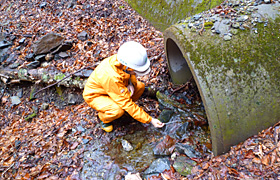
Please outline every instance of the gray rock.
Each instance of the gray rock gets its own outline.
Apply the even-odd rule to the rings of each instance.
[[[54,33],[50,33],[44,36],[34,43],[33,47],[33,51],[35,55],[42,54],[46,54],[50,52],[52,50],[56,48],[61,45],[64,41],[64,37],[58,34]]]
[[[45,60],[46,55],[42,54],[43,55],[39,55],[35,56],[35,61],[37,61],[41,62]]]
[[[196,22],[197,21],[203,16],[199,14],[195,15],[194,14],[193,18]]]
[[[10,65],[9,66],[10,69],[14,69],[18,67],[19,66],[21,65],[18,63],[14,63]]]
[[[11,99],[12,106],[20,104],[21,102],[20,98],[17,96],[12,96],[10,97]]]
[[[187,144],[177,143],[175,146],[176,149],[179,153],[187,155],[190,158],[197,158],[201,157],[201,153],[196,151],[195,150],[193,147]]]
[[[231,39],[232,37],[230,35],[226,35],[222,38],[226,41],[232,40]]]
[[[46,2],[42,2],[39,6],[41,8],[45,8],[47,4]]]
[[[169,159],[167,158],[160,158],[156,160],[152,162],[152,163],[149,168],[144,171],[143,174],[144,178],[148,179],[149,178],[154,175],[157,176],[161,173],[166,170],[170,170],[170,164],[171,166]]]
[[[18,89],[17,92],[17,96],[20,98],[22,98],[23,94],[23,90],[22,89]]]
[[[83,41],[87,40],[88,36],[87,32],[86,31],[82,31],[82,32],[78,34],[77,38],[82,41]]]
[[[94,70],[89,70],[85,69],[80,72],[74,74],[74,76],[76,76],[84,78],[84,77],[88,78],[91,74],[93,71]]]
[[[77,130],[83,132],[86,130],[81,126],[79,126],[81,125],[77,126]]]
[[[60,55],[58,56],[64,59],[70,57],[68,53],[66,52],[61,52],[57,55]]]
[[[133,150],[133,148],[131,144],[126,140],[122,139],[121,142],[123,149],[128,152]]]
[[[16,55],[14,54],[10,54],[8,58],[6,60],[6,64],[10,64],[14,62],[15,60]]]
[[[31,62],[28,64],[27,65],[28,68],[30,69],[34,69],[40,66],[40,62],[38,61],[35,61]]]
[[[173,166],[177,173],[178,172],[180,175],[184,176],[186,176],[192,173],[191,172],[192,169],[197,163],[184,156],[178,156],[175,160]]]
[[[68,97],[68,103],[69,105],[73,105],[77,103],[76,101],[77,97],[73,94],[69,94]]]
[[[30,54],[27,54],[25,58],[27,61],[31,61],[34,60],[34,54],[32,53],[28,53]]]
[[[19,40],[19,44],[23,44],[25,42],[26,38],[23,38]]]
[[[43,103],[41,106],[41,110],[45,110],[49,108],[49,104],[47,103]]]
[[[0,49],[3,49],[12,45],[12,44],[5,41],[0,41]]]

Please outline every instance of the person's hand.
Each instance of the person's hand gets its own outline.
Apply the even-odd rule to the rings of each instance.
[[[152,123],[154,127],[158,128],[162,128],[165,124],[163,123],[159,120],[155,118],[152,118],[151,123]]]
[[[128,85],[127,88],[130,93],[130,97],[132,97],[134,93],[134,86],[132,85]]]

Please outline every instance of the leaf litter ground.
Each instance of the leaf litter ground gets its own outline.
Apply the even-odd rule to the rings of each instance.
[[[1,25],[1,31],[16,37],[10,52],[15,54],[16,63],[20,63],[23,68],[28,64],[25,58],[32,50],[32,44],[43,35],[52,32],[58,33],[75,42],[71,52],[71,58],[53,61],[49,69],[57,69],[63,72],[72,72],[89,65],[96,64],[106,57],[115,54],[120,44],[130,39],[140,42],[148,49],[148,53],[153,65],[152,74],[146,79],[141,79],[148,85],[154,85],[163,89],[175,90],[169,80],[164,52],[162,33],[156,30],[140,16],[133,11],[124,1],[109,1],[99,0],[85,1],[81,0],[68,2],[63,0],[52,2],[11,0],[9,1],[1,1],[0,17]],[[79,174],[83,165],[83,154],[86,149],[85,142],[92,141],[97,137],[102,137],[105,142],[110,140],[110,136],[104,134],[100,128],[95,128],[98,123],[95,117],[95,112],[86,105],[82,100],[78,100],[75,105],[66,105],[67,97],[57,93],[57,89],[53,88],[38,94],[38,99],[34,101],[29,101],[30,87],[39,89],[43,86],[32,84],[6,86],[1,83],[1,91],[5,91],[1,97],[0,120],[1,129],[0,134],[1,151],[0,156],[0,165],[1,179],[80,179]],[[276,124],[233,148],[227,154],[215,157],[210,154],[200,161],[198,165],[193,168],[192,173],[187,178],[175,176],[172,171],[163,176],[167,179],[268,179],[278,179],[280,158],[279,124]],[[157,101],[146,99],[141,103],[148,112],[154,116],[158,116]],[[11,95],[17,95],[18,89],[22,89],[23,93],[20,105],[12,106],[9,99]],[[87,41],[78,40],[77,35],[85,30],[89,36]],[[73,89],[69,90],[63,88],[64,94],[71,93],[78,94],[81,98],[81,91]],[[62,156],[76,149],[70,158],[66,159]],[[26,38],[25,45],[18,48],[21,38]],[[29,119],[25,118],[36,111],[36,116]],[[128,129],[116,131],[120,134],[127,133]],[[49,108],[43,108],[43,102],[48,102]],[[78,130],[73,133],[73,127]],[[83,133],[83,129],[90,130]],[[183,89],[175,93],[181,93]]]

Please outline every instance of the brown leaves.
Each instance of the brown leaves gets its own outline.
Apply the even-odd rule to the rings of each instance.
[[[223,155],[212,158],[210,161],[206,161],[202,162],[197,166],[193,168],[191,177],[195,179],[197,177],[206,179],[211,177],[212,175],[226,179],[230,177],[233,177],[237,179],[246,179],[250,178],[257,179],[262,178],[267,179],[277,177],[280,170],[279,164],[280,162],[280,143],[278,142],[279,132],[279,123],[275,127],[271,127],[265,130],[257,136],[252,137],[246,140],[245,142],[233,147],[230,152]]]

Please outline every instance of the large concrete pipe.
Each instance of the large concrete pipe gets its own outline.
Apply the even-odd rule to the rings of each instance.
[[[226,6],[230,13],[223,12],[219,14],[215,14],[219,9],[202,13],[194,16],[183,23],[173,25],[164,31],[164,37],[165,49],[168,61],[169,69],[173,82],[177,84],[181,84],[186,82],[193,76],[197,85],[204,104],[211,132],[212,144],[214,155],[218,155],[227,152],[231,146],[235,145],[266,128],[273,125],[280,120],[280,29],[279,2],[272,4],[249,4],[242,16],[237,9],[232,9],[233,5]],[[241,4],[236,6],[241,9]],[[251,13],[246,13],[249,8]]]
[[[220,4],[224,0],[127,0],[130,6],[135,10],[147,20],[155,27],[160,30],[163,31],[171,25],[176,23],[187,16],[190,16],[212,8]]]

